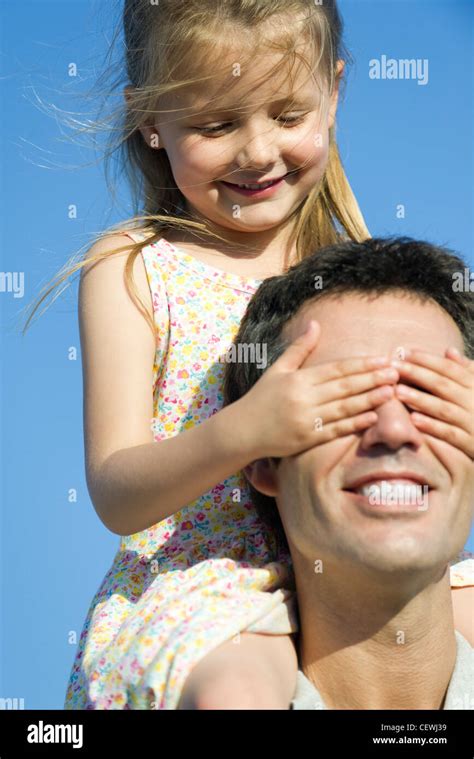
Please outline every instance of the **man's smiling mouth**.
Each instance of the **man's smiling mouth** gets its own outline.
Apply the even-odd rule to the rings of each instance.
[[[365,510],[381,511],[387,513],[401,513],[427,510],[429,493],[434,490],[433,485],[420,475],[410,472],[391,473],[387,472],[375,472],[358,478],[343,488],[343,492],[348,494]]]
[[[394,472],[379,470],[362,475],[348,483],[343,489],[354,491],[366,485],[379,482],[400,482],[411,483],[419,485],[428,485],[429,488],[433,488],[432,483],[427,480],[423,475],[410,471],[406,470]]]

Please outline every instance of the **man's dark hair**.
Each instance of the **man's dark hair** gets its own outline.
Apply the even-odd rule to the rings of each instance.
[[[372,238],[360,243],[348,241],[323,248],[289,269],[287,273],[266,279],[251,299],[233,344],[266,345],[266,368],[272,365],[290,344],[289,339],[282,335],[283,328],[307,302],[319,300],[325,297],[357,293],[369,297],[376,297],[391,291],[401,291],[408,296],[437,303],[451,316],[462,334],[466,355],[472,359],[474,355],[474,293],[470,290],[468,265],[450,250],[406,237]],[[264,371],[254,362],[232,362],[227,364],[224,380],[224,406],[246,395]],[[250,485],[251,494],[259,515],[274,531],[281,546],[288,547],[285,535],[274,498],[263,495]],[[466,271],[468,284],[466,288]]]

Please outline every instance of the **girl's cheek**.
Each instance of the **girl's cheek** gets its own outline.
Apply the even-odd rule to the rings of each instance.
[[[180,147],[167,154],[176,180],[188,180],[197,174],[201,175],[209,172],[209,161],[205,151],[199,152],[195,148],[187,148],[183,146],[178,146]]]
[[[216,167],[225,172],[227,169],[228,157],[224,148],[220,145],[218,140],[202,141],[190,140],[179,146],[178,155],[178,159],[181,166],[187,171],[197,172],[206,174],[215,173]],[[229,156],[231,155],[229,150]]]
[[[298,140],[291,151],[292,157],[296,162],[312,165],[318,165],[327,160],[329,153],[329,131],[323,127],[316,125],[313,128],[309,129],[303,137]]]
[[[291,159],[294,164],[301,166],[301,168],[308,170],[312,168],[317,169],[320,171],[323,170],[327,163],[329,155],[328,146],[324,144],[315,143],[314,139],[310,137],[305,141],[299,144],[297,149],[292,154]]]

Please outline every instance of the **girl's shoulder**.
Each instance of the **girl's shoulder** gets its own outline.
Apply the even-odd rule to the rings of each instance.
[[[121,249],[124,255],[129,253],[130,242],[140,242],[152,237],[159,238],[155,231],[143,228],[120,229],[111,230],[97,237],[97,238],[85,252],[84,259],[92,259],[99,254],[109,253]]]
[[[85,301],[101,301],[103,306],[109,304],[110,310],[117,314],[123,311],[114,300],[120,293],[125,300],[128,296],[122,285],[129,280],[126,269],[132,240],[137,241],[140,236],[138,230],[131,231],[132,239],[128,230],[115,230],[96,239],[86,252],[81,270],[81,283],[79,303],[81,309]],[[150,293],[146,268],[142,257],[138,255],[133,264],[133,280],[142,302],[146,304],[146,309],[149,316],[153,319],[153,306]]]

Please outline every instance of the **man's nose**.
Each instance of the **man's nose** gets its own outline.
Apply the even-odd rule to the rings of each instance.
[[[392,398],[375,409],[377,416],[377,421],[363,433],[361,441],[362,447],[367,450],[376,445],[383,445],[395,451],[405,445],[411,445],[417,448],[422,445],[423,439],[422,433],[416,428],[412,422],[409,410],[398,398]]]

